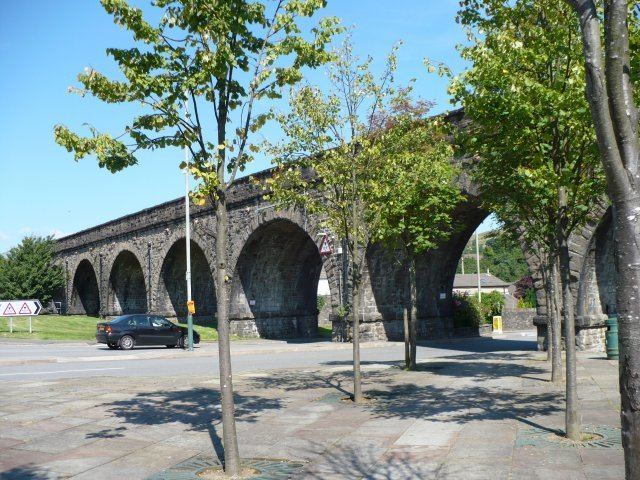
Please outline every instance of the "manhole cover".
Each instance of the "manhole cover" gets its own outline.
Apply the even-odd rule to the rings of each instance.
[[[305,467],[305,463],[278,459],[267,459],[258,458],[254,459],[242,459],[243,466],[255,469],[258,473],[251,477],[252,480],[279,480],[290,479],[294,475],[298,473]],[[220,463],[216,459],[209,455],[199,454],[168,469],[147,478],[147,480],[199,480],[198,473],[206,469],[211,468],[220,467]]]
[[[535,427],[518,431],[516,447],[530,446],[537,447],[550,446],[572,448],[578,447],[587,448],[622,448],[621,439],[621,433],[620,429],[606,426],[597,426],[587,425],[582,427],[582,431],[586,434],[584,440],[578,441],[570,440],[563,436],[561,429],[544,429]]]

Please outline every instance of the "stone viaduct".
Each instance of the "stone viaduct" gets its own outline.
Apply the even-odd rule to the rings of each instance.
[[[332,237],[333,255],[322,257],[318,250],[323,232],[318,218],[299,210],[279,210],[264,200],[260,190],[247,177],[235,183],[229,196],[229,264],[232,277],[230,296],[231,331],[237,335],[284,338],[316,335],[318,317],[316,291],[321,270],[325,271],[330,290],[334,340],[345,340],[347,331],[338,314],[347,294],[346,270],[338,239]],[[62,238],[57,243],[57,255],[66,273],[64,300],[67,313],[109,316],[137,312],[152,312],[170,317],[186,317],[184,199],[177,199]],[[610,212],[602,205],[596,219],[572,238],[574,291],[577,313],[578,347],[585,349],[602,349],[605,314],[615,312],[615,269],[613,263],[613,239]],[[451,293],[457,264],[468,239],[489,213],[480,207],[477,190],[463,172],[458,182],[466,197],[455,213],[455,233],[437,249],[426,253],[417,262],[419,334],[421,338],[447,337],[456,334],[451,315]],[[376,245],[367,248],[361,319],[363,340],[402,339],[402,307],[407,285],[398,262]],[[197,320],[206,322],[213,319],[216,307],[216,294],[214,286],[215,217],[211,206],[192,207],[192,273]],[[538,317],[539,343],[544,344],[546,314],[544,296],[538,280]],[[528,254],[527,259],[533,272],[536,264],[535,256]]]

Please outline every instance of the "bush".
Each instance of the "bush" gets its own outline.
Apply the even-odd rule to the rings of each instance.
[[[504,296],[501,292],[493,291],[495,292],[483,293],[482,296],[480,310],[485,323],[492,323],[492,317],[496,315],[501,315],[505,302]]]
[[[476,296],[470,296],[467,294],[453,293],[453,318],[455,327],[478,327],[482,322],[482,316]]]
[[[453,310],[454,326],[459,327],[467,327],[478,326],[484,323],[491,324],[493,315],[500,315],[504,306],[505,302],[504,296],[499,292],[492,292],[488,293],[483,293],[481,303],[479,303],[476,295],[454,293],[453,298]]]
[[[518,300],[518,308],[537,308],[537,300],[533,280],[531,276],[525,276],[516,283],[516,291],[514,295]]]
[[[321,312],[323,309],[326,303],[327,299],[327,297],[318,295],[317,298],[317,308],[318,312]]]

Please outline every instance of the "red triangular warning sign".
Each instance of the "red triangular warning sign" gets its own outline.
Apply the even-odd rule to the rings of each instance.
[[[24,302],[19,311],[19,314],[30,314],[32,313],[29,307],[26,302]]]
[[[319,253],[322,255],[328,255],[332,253],[332,249],[330,244],[329,241],[328,235],[325,234],[322,239],[319,249]]]
[[[3,313],[3,315],[7,316],[10,315],[15,315],[16,313],[11,303],[8,303]]]

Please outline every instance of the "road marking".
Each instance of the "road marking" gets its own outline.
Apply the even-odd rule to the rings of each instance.
[[[60,373],[77,372],[97,371],[112,370],[122,370],[125,368],[119,367],[110,367],[106,368],[83,369],[65,370],[52,371],[38,372],[34,372],[12,373],[4,373],[0,374],[0,376],[6,376],[29,375],[40,375]]]

